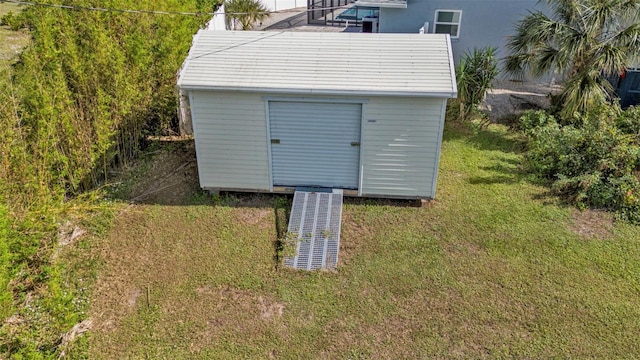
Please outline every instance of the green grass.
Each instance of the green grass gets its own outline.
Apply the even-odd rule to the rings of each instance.
[[[640,329],[640,228],[622,223],[613,223],[608,215],[595,212],[579,213],[548,196],[547,189],[531,184],[518,168],[522,144],[500,126],[470,133],[449,128],[445,133],[436,200],[419,209],[409,203],[368,200],[348,200],[344,208],[339,269],[331,272],[298,272],[276,267],[275,197],[255,195],[210,199],[197,192],[185,197],[181,206],[156,201],[129,207],[118,216],[109,235],[93,238],[89,258],[96,259],[97,280],[92,287],[91,317],[95,325],[86,341],[90,358],[318,358],[343,359],[376,358],[640,358],[637,340]]]

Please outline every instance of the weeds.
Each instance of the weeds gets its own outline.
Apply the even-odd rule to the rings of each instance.
[[[274,201],[274,206],[276,235],[276,239],[274,243],[274,247],[275,253],[274,260],[277,268],[281,265],[284,258],[295,254],[295,242],[298,237],[298,233],[288,231],[288,223],[290,208],[290,200],[285,197],[276,197]]]

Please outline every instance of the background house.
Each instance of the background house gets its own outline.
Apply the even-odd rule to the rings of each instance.
[[[631,106],[638,106],[640,103],[640,67],[634,67],[626,70],[623,76],[618,76],[613,79],[612,83],[616,88],[616,94],[620,99],[620,103],[623,108]]]
[[[364,6],[380,6],[379,31],[385,33],[417,33],[424,27],[424,33],[446,33],[451,35],[454,58],[456,63],[464,52],[478,48],[492,46],[498,48],[498,57],[503,57],[506,53],[505,47],[508,36],[514,34],[514,25],[531,11],[542,9],[537,0],[365,0],[359,0],[356,4]]]

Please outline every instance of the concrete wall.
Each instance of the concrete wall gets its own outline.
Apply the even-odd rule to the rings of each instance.
[[[294,8],[307,7],[307,0],[260,0],[262,4],[263,4],[271,11],[277,11],[290,9]]]

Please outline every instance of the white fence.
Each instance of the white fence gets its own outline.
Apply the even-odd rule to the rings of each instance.
[[[301,7],[307,7],[307,0],[259,0],[271,11],[277,11],[284,10]]]

